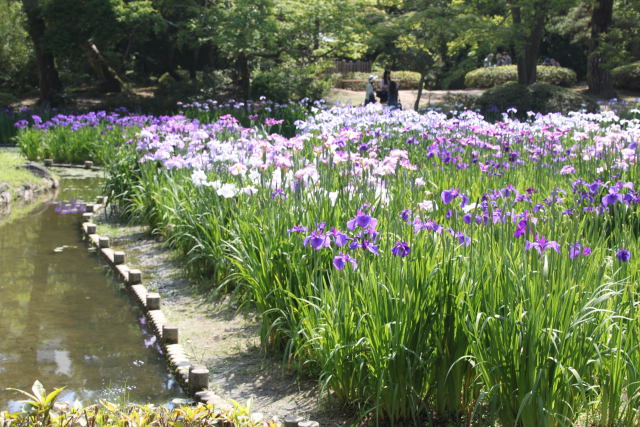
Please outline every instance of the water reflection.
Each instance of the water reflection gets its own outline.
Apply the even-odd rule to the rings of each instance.
[[[35,379],[40,380],[48,390],[63,386],[67,387],[61,398],[68,401],[79,399],[87,403],[94,403],[100,398],[118,400],[123,396],[137,402],[165,402],[178,393],[165,368],[165,362],[156,350],[155,338],[137,321],[141,314],[129,301],[124,291],[106,275],[104,270],[88,252],[85,245],[80,243],[79,214],[60,215],[55,211],[64,205],[63,213],[80,203],[51,204],[31,214],[0,226],[0,337],[0,409],[15,409],[17,394],[3,391],[6,386],[29,390]],[[94,179],[63,179],[63,189],[57,199],[63,201],[92,199],[100,184]]]

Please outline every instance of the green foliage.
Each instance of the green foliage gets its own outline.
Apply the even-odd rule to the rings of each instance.
[[[481,113],[488,117],[498,117],[503,112],[512,107],[517,108],[519,117],[525,117],[528,111],[544,113],[559,112],[565,113],[578,110],[597,111],[597,104],[591,98],[569,89],[542,83],[537,83],[527,86],[518,84],[513,81],[486,91],[477,99],[477,105],[480,109]]]
[[[55,402],[58,396],[65,388],[57,388],[52,392],[47,394],[42,384],[37,379],[32,386],[32,393],[17,389],[12,388],[8,388],[7,391],[14,391],[25,395],[28,399],[24,401],[23,411],[27,414],[28,419],[46,424],[49,422],[51,413],[54,407]]]
[[[50,158],[57,162],[64,163],[81,164],[87,160],[91,160],[97,165],[102,165],[113,150],[124,144],[127,138],[133,135],[138,129],[137,127],[125,129],[118,126],[114,126],[106,121],[103,121],[94,125],[86,125],[73,130],[68,126],[55,126],[45,132],[33,127],[29,127],[19,130],[16,139],[22,154],[30,160],[40,160],[46,158]]]
[[[40,382],[36,380],[32,388],[32,393],[12,388],[7,389],[27,396],[22,412],[10,413],[6,411],[0,412],[0,426],[29,426],[33,425],[57,427],[82,425],[97,426],[146,426],[151,425],[174,426],[206,426],[233,425],[237,427],[275,427],[276,423],[268,422],[258,422],[252,417],[249,408],[232,401],[233,406],[229,408],[218,408],[211,405],[201,405],[196,406],[180,405],[172,409],[162,406],[129,404],[125,405],[117,405],[103,400],[98,404],[83,408],[55,402],[59,394],[65,388],[58,388],[48,394]]]
[[[324,98],[328,92],[331,86],[330,80],[321,77],[314,67],[297,67],[293,64],[290,66],[279,66],[263,71],[259,71],[254,74],[251,84],[251,93],[253,98],[263,97],[281,103],[285,103],[289,101],[298,101],[304,98],[314,101]]]
[[[587,128],[574,128],[584,117],[573,118],[557,130],[543,124],[559,117],[547,117],[535,127],[509,120],[490,127],[468,112],[438,127],[437,114],[430,111],[435,127],[411,126],[412,112],[394,122],[393,116],[370,112],[369,120],[345,130],[341,124],[284,142],[295,149],[277,148],[291,173],[311,164],[318,175],[306,188],[282,173],[283,165],[265,165],[254,179],[233,172],[236,160],[222,161],[206,171],[207,185],[194,185],[193,170],[161,167],[156,161],[138,162],[142,153],[133,144],[117,146],[107,157],[109,200],[135,220],[151,224],[183,257],[186,270],[256,306],[261,315],[262,347],[282,353],[291,364],[319,377],[330,394],[376,417],[371,421],[401,425],[436,424],[428,414],[463,418],[464,423],[486,425],[472,415],[479,406],[497,417],[504,426],[573,425],[584,420],[600,425],[637,425],[640,400],[638,290],[637,257],[633,257],[627,266],[616,262],[612,248],[631,245],[637,232],[637,208],[618,205],[602,214],[565,215],[565,208],[582,203],[573,200],[575,179],[582,176],[586,183],[605,177],[596,170],[621,160],[621,152],[607,149],[587,162],[578,154],[573,158],[574,174],[558,174],[565,162],[549,162],[567,150],[583,154],[608,133],[607,124],[589,120]],[[369,213],[377,219],[376,232],[379,255],[358,255],[358,270],[330,268],[334,250],[314,250],[302,243],[308,233],[287,233],[294,225],[310,226],[326,220],[326,229],[343,228],[363,203],[371,203]],[[471,201],[485,197],[488,185],[513,192],[510,197],[531,197],[522,208],[548,206],[536,214],[535,229],[522,239],[514,238],[512,220],[478,222],[467,223],[457,208],[437,198],[442,189],[461,188]],[[383,195],[371,183],[372,173],[353,174],[352,164],[327,160],[329,143],[339,137],[349,150],[375,139],[381,158],[392,151],[406,153],[412,168],[398,168],[386,175]],[[486,150],[482,159],[494,158],[500,148],[516,156],[523,147],[547,146],[550,137],[555,138],[553,152],[490,175],[475,167],[457,168],[478,161],[478,150]],[[251,130],[238,129],[227,117],[216,125],[215,144],[234,155],[241,138],[270,148],[282,140],[258,126]],[[404,209],[424,203],[425,199],[437,201],[420,216],[467,233],[472,242],[468,247],[448,232],[420,233],[398,215]],[[425,149],[447,138],[447,130],[456,149],[473,140],[475,149],[459,150],[456,164],[440,156],[425,156]],[[528,252],[524,240],[534,239],[534,232],[557,239],[563,251]],[[173,154],[189,151],[206,140],[170,130],[158,138],[181,138]],[[566,249],[578,239],[594,249],[588,257],[569,258]],[[493,214],[513,209],[513,199],[494,193]],[[406,258],[393,257],[389,249],[397,240],[406,240],[412,251]],[[218,192],[222,183],[236,187],[252,182],[251,191],[225,196]],[[277,176],[288,197],[275,198],[269,181]],[[529,98],[544,92],[546,84],[517,88]],[[637,170],[631,167],[614,180],[637,181]],[[487,211],[472,201],[465,209],[471,218]],[[546,203],[549,195],[563,194],[563,204]],[[420,144],[407,144],[408,138],[424,141]],[[607,192],[601,187],[595,202]],[[362,110],[352,110],[344,114],[362,114]]]
[[[440,78],[435,85],[429,87],[447,89],[464,89],[465,87],[464,81],[466,74],[476,68],[476,62],[475,58],[468,57],[457,62],[455,62],[453,66],[445,72],[443,72]]]
[[[333,78],[335,87],[344,89],[355,90],[363,90],[367,83],[368,77],[371,73],[365,73],[360,72],[356,73],[349,73],[334,75]],[[391,79],[399,83],[399,90],[410,89],[417,89],[420,81],[420,73],[412,71],[401,70],[399,71],[391,71]],[[378,76],[378,82],[381,77],[382,73],[372,73]]]
[[[0,88],[6,88],[15,91],[20,91],[37,80],[34,70],[33,47],[27,33],[24,28],[25,19],[20,2],[8,0],[0,0]],[[0,106],[4,104],[0,99]]]
[[[501,85],[508,82],[517,82],[518,78],[516,65],[507,65],[509,66],[485,67],[476,69],[467,73],[465,77],[465,86],[473,88],[488,88]],[[576,81],[576,73],[568,68],[552,66],[537,66],[537,81],[543,83],[568,87],[575,85]]]
[[[640,91],[640,61],[614,68],[611,73],[613,78],[614,86],[619,89],[633,90]]]

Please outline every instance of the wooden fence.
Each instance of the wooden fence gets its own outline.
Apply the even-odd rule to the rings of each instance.
[[[360,72],[369,73],[371,72],[372,62],[370,61],[334,61],[333,66],[332,72],[337,73],[347,73]]]

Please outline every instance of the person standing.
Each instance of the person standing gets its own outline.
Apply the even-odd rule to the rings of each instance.
[[[389,86],[391,81],[390,74],[390,70],[385,70],[382,78],[380,82],[380,88],[378,92],[378,96],[381,103],[387,103],[389,96]]]
[[[388,98],[387,104],[391,110],[400,109],[401,109],[401,105],[399,104],[398,95],[398,89],[399,89],[398,85],[396,81],[390,81],[389,85]]]
[[[371,75],[370,77],[369,75],[368,81],[366,87],[365,99],[364,104],[366,105],[370,103],[374,103],[376,102],[375,95],[375,91],[373,85],[373,84],[375,80],[375,76]]]
[[[492,67],[494,66],[493,61],[494,57],[493,53],[490,53],[484,58],[483,63],[483,67],[488,68],[488,67]]]

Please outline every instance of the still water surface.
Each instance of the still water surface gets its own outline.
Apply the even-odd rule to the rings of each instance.
[[[56,387],[67,386],[60,399],[68,401],[80,400],[86,404],[96,403],[101,398],[113,401],[127,399],[136,402],[164,403],[179,395],[179,390],[166,369],[166,362],[156,349],[155,338],[143,325],[141,311],[133,305],[122,287],[106,274],[105,269],[88,250],[79,233],[80,214],[58,214],[51,202],[36,206],[28,215],[0,224],[0,409],[19,410],[21,397],[17,393],[5,391],[6,386],[29,390],[34,380],[39,379],[48,391]],[[59,201],[79,199],[93,200],[101,185],[98,178],[66,178],[61,181],[62,190],[56,197]]]

